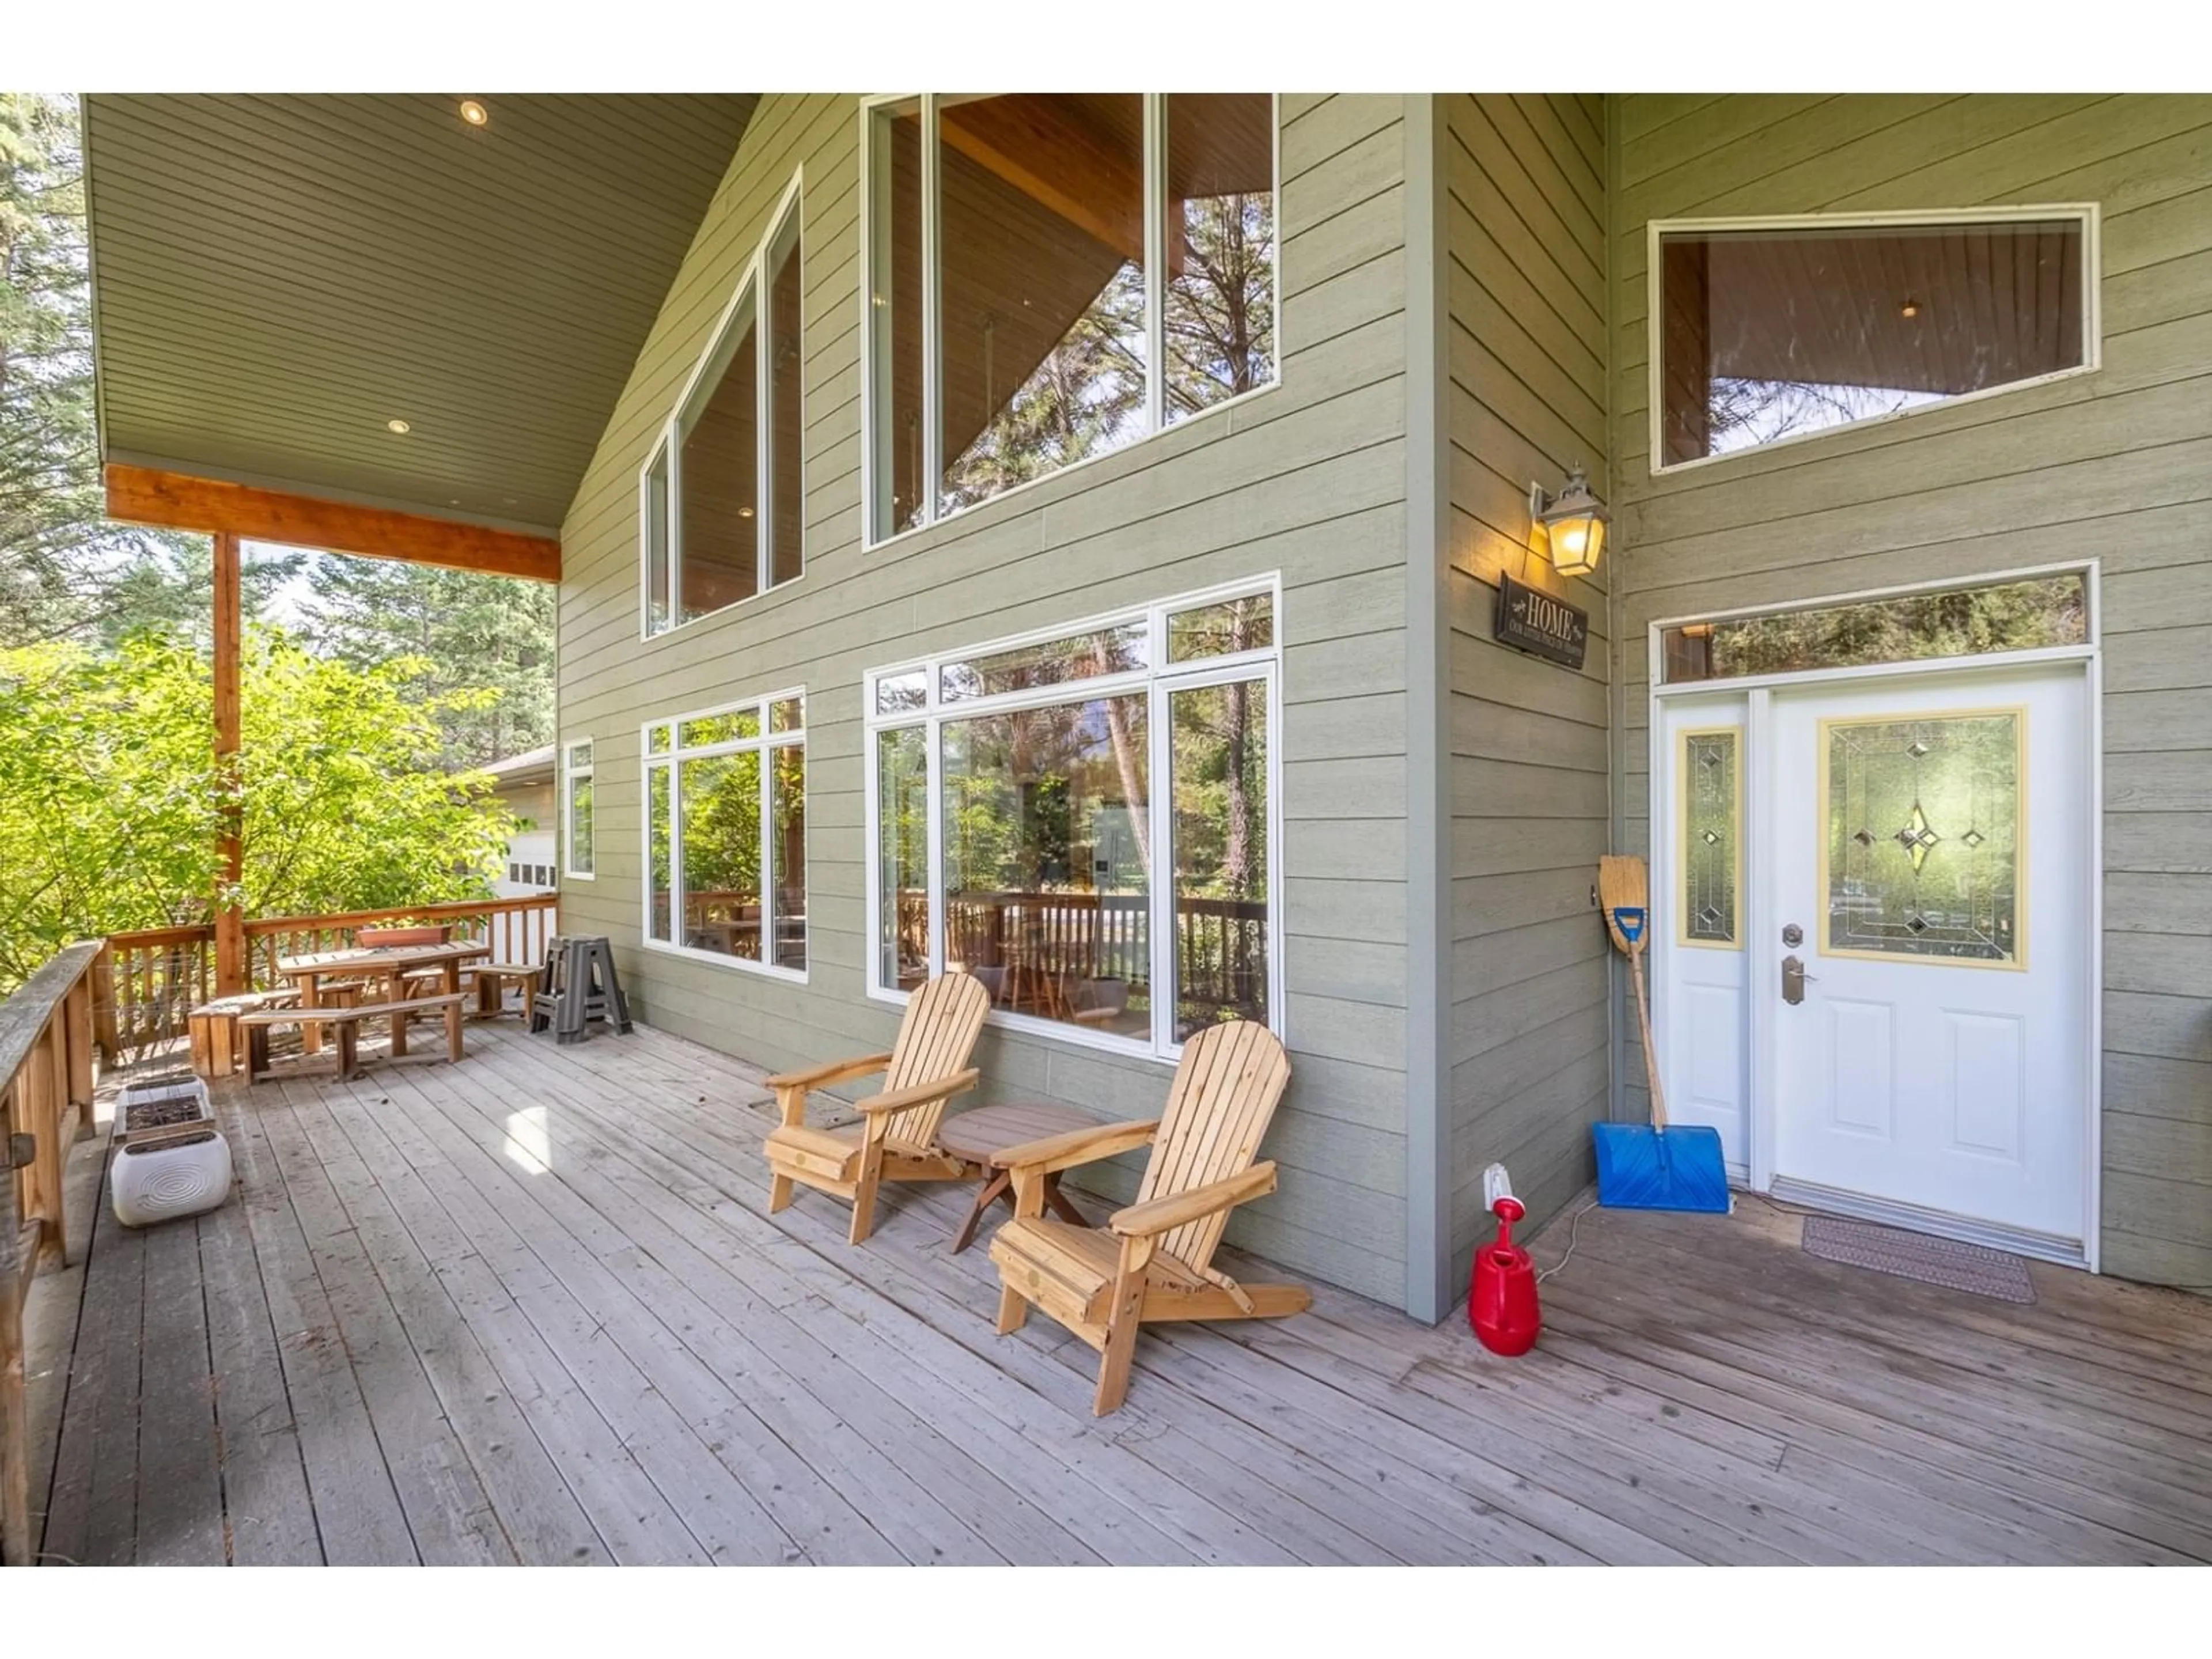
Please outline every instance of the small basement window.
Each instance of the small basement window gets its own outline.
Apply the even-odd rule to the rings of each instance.
[[[2096,367],[2095,208],[2074,206],[1964,212],[1908,219],[1654,222],[1650,292],[1653,470],[1657,472],[1958,399],[2029,385]]]

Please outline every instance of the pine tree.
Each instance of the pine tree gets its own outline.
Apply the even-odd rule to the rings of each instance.
[[[553,649],[554,592],[544,583],[386,561],[319,554],[313,557],[306,576],[313,596],[303,603],[306,632],[315,648],[362,669],[375,666],[404,654],[424,659],[416,680],[422,696],[441,698],[464,688],[489,688],[499,695],[489,703],[447,705],[439,715],[447,766],[479,766],[552,742],[554,732]]]
[[[0,94],[0,647],[131,631],[135,605],[175,598],[174,574],[205,555],[204,539],[106,522],[93,385],[92,334],[82,161],[74,99],[36,94]]]

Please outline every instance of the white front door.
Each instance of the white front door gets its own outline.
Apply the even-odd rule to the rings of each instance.
[[[1778,1182],[1873,1201],[1878,1212],[1965,1224],[2057,1255],[2076,1255],[2084,1233],[2087,1132],[2089,749],[2085,680],[2077,665],[1774,690],[1763,771],[1772,844],[1759,878],[1771,884],[1758,908],[1777,934],[1753,954],[1753,998],[1771,999],[1772,1173]]]

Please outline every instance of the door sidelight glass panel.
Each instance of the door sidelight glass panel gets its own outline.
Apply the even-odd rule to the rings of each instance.
[[[1733,947],[1738,945],[1741,904],[1741,772],[1739,732],[1729,729],[1686,732],[1682,736],[1677,782],[1681,799],[1680,858],[1683,878],[1677,937],[1685,944]]]

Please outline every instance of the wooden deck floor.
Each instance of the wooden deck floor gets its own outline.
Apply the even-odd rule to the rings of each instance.
[[[893,1198],[870,1245],[848,1249],[842,1210],[814,1195],[771,1220],[756,1144],[770,1121],[756,1073],[652,1030],[562,1049],[509,1025],[471,1028],[465,1062],[222,1092],[240,1190],[215,1214],[135,1234],[116,1226],[100,1192],[103,1146],[82,1144],[72,1165],[76,1265],[39,1282],[31,1308],[35,1432],[53,1471],[43,1534],[46,1559],[88,1563],[425,1562],[2166,1562],[2212,1558],[2212,1304],[2039,1266],[2039,1305],[2023,1309],[1831,1266],[1796,1249],[1796,1218],[1753,1200],[1729,1219],[1589,1212],[1571,1262],[1543,1286],[1548,1331],[1537,1354],[1510,1363],[1482,1354],[1457,1319],[1434,1331],[1340,1291],[1291,1322],[1146,1334],[1128,1407],[1103,1422],[1088,1414],[1094,1356],[1043,1320],[1000,1340],[987,1252],[945,1253],[964,1194],[940,1188]],[[1568,1243],[1562,1224],[1537,1249],[1555,1262]]]

